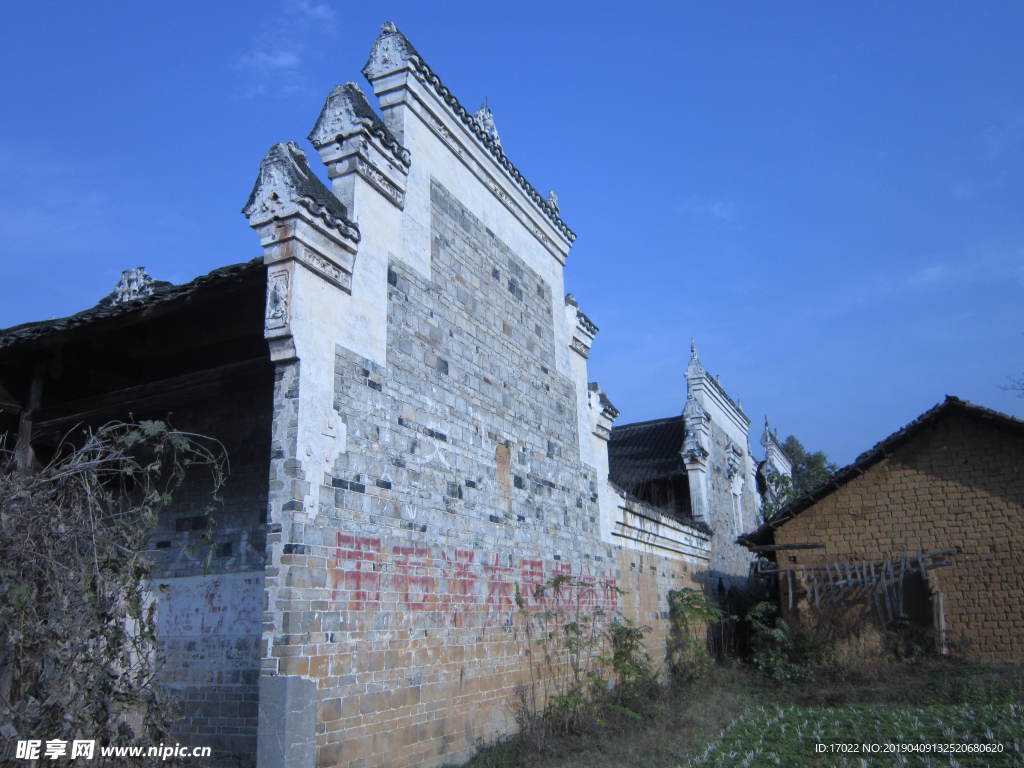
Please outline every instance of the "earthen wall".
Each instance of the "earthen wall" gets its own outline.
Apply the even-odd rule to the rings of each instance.
[[[945,558],[953,564],[927,572],[932,593],[942,593],[947,644],[951,650],[994,660],[1024,659],[1024,573],[1018,563],[1024,548],[1024,443],[1017,434],[971,415],[949,414],[926,428],[892,453],[776,530],[776,544],[821,543],[825,548],[779,552],[781,567],[813,567],[829,563],[874,561],[959,547],[960,554]]]

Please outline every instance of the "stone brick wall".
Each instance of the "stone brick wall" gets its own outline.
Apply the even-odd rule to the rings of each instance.
[[[223,443],[232,468],[220,502],[207,512],[211,500],[209,478],[200,471],[193,472],[175,497],[174,505],[164,513],[150,537],[155,565],[153,591],[157,604],[157,632],[163,657],[159,680],[178,697],[183,716],[176,724],[175,737],[185,744],[210,746],[224,765],[254,765],[256,746],[261,619],[264,604],[263,581],[271,393],[271,367],[268,362],[265,376],[236,382],[224,394],[181,406],[171,415],[176,428],[218,438]]]
[[[742,586],[746,584],[752,558],[751,553],[735,541],[738,535],[757,526],[758,500],[751,473],[752,462],[747,445],[732,438],[713,420],[709,426],[709,438],[706,481],[709,487],[707,497],[707,522],[714,532],[708,580],[713,595],[720,580],[727,591],[730,586]],[[734,479],[730,477],[729,466],[730,455],[741,465],[737,470],[741,474],[738,507],[734,499]],[[732,453],[733,446],[743,452],[738,458]]]
[[[697,566],[651,552],[623,549],[601,540],[596,471],[580,461],[575,384],[556,370],[551,286],[441,185],[431,185],[431,280],[393,257],[388,268],[387,366],[376,363],[339,346],[335,358],[335,407],[344,421],[346,447],[320,481],[316,518],[302,510],[310,482],[293,459],[300,362],[278,366],[270,499],[290,521],[279,533],[272,526],[268,544],[276,557],[267,571],[268,602],[261,695],[261,764],[308,764],[354,767],[432,765],[464,759],[480,744],[514,728],[510,706],[517,685],[530,681],[526,615],[605,609],[658,628],[649,640],[653,656],[663,656],[668,589],[692,585]],[[557,575],[571,576],[579,585],[556,592],[543,586]]]
[[[807,567],[833,562],[866,561],[959,547],[962,553],[950,558],[953,565],[929,571],[930,588],[943,594],[947,635],[951,648],[994,660],[1024,659],[1024,572],[1019,565],[1024,548],[1024,443],[1019,436],[970,414],[954,413],[942,417],[884,459],[775,530],[776,544],[823,543],[826,548],[778,553],[780,566]]]

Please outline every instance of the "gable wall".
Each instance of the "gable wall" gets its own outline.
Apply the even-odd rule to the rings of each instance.
[[[315,190],[298,147],[279,145],[267,155],[252,199],[283,205],[273,217],[257,205],[249,221],[260,233],[282,311],[266,325],[276,366],[258,746],[259,768],[286,766],[426,766],[460,762],[482,743],[513,730],[516,686],[536,682],[541,701],[548,674],[531,634],[561,629],[577,611],[602,623],[616,612],[655,629],[648,644],[656,660],[664,654],[668,590],[690,585],[706,564],[708,537],[624,504],[607,480],[606,438],[616,411],[587,382],[585,359],[595,331],[563,297],[563,266],[572,238],[515,172],[480,140],[437,77],[418,68],[391,24],[384,27],[368,66],[384,122],[412,158],[406,172],[373,147],[379,136],[357,127],[318,146],[334,186]],[[305,193],[337,197],[358,225],[359,239],[339,237],[337,221],[309,214]],[[323,260],[352,271],[351,279],[324,280]],[[288,176],[306,179],[300,201],[284,181]],[[555,592],[550,583],[556,576],[573,580]],[[323,112],[328,123],[344,114]]]
[[[596,472],[580,459],[575,383],[555,366],[557,330],[550,307],[552,286],[441,184],[432,183],[430,279],[397,256],[388,265],[387,366],[338,345],[334,361],[334,405],[345,425],[345,446],[319,490],[316,514],[303,511],[310,483],[287,457],[295,448],[295,409],[302,396],[296,362],[279,367],[272,495],[290,520],[270,542],[279,566],[269,570],[271,632],[265,636],[264,672],[276,680],[261,692],[265,742],[273,730],[294,742],[292,754],[324,766],[427,765],[464,758],[479,744],[511,730],[514,689],[544,671],[530,665],[526,622],[547,611],[570,613],[618,612],[655,629],[648,642],[656,659],[664,651],[667,590],[692,585],[703,560],[651,548],[629,549],[602,541]],[[535,590],[557,575],[572,576],[584,586],[538,595]],[[262,746],[260,765],[277,764]],[[298,689],[290,699],[283,685]]]
[[[501,233],[514,227],[501,203],[475,180],[460,180],[476,197],[461,200],[426,168],[413,174],[429,186],[428,263],[417,250],[392,252],[383,245],[393,234],[364,227],[350,301],[359,303],[359,269],[377,273],[387,288],[385,355],[371,357],[338,342],[326,377],[314,345],[297,341],[300,359],[279,363],[275,400],[261,696],[259,765],[390,766],[434,765],[466,758],[478,745],[514,729],[512,708],[517,686],[546,675],[529,651],[529,632],[565,623],[578,608],[586,615],[620,613],[655,629],[648,642],[656,659],[664,652],[668,590],[692,585],[705,560],[662,546],[656,529],[643,544],[631,534],[617,547],[601,516],[601,492],[607,482],[586,460],[579,441],[598,442],[591,425],[582,433],[577,402],[587,385],[572,374],[566,317],[555,298],[562,289],[560,264],[526,231],[507,241]],[[339,417],[323,472],[304,442],[320,432],[319,422],[301,422],[323,398],[322,381],[333,381],[332,411]],[[297,278],[292,299],[295,315],[318,316],[316,305],[298,307],[308,296]],[[572,577],[578,585],[537,594],[555,576]],[[437,174],[446,179],[459,170],[449,159]],[[414,234],[419,224],[403,215],[401,224]],[[707,541],[695,539],[689,546],[704,555]]]

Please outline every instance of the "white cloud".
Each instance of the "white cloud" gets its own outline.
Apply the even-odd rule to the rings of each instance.
[[[691,196],[682,201],[683,210],[693,215],[715,218],[724,221],[731,222],[736,219],[738,208],[736,202]]]
[[[322,22],[328,24],[333,24],[335,20],[335,13],[333,8],[329,4],[325,3],[310,2],[307,0],[288,0],[285,5],[286,11],[299,18],[311,21]]]
[[[284,95],[303,90],[306,63],[311,51],[313,58],[322,46],[322,38],[335,30],[336,12],[329,3],[315,0],[282,0],[274,19],[262,23],[260,32],[252,39],[248,49],[236,58],[235,67],[249,81],[241,86],[239,95],[244,99],[271,94]]]
[[[266,48],[257,46],[240,57],[238,63],[241,68],[256,70],[262,72],[276,72],[294,70],[301,66],[301,58],[298,49],[272,48]]]
[[[953,286],[964,286],[988,283],[1004,283],[1008,281],[1024,282],[1024,251],[1010,249],[998,251],[968,253],[960,260],[955,262],[938,261],[918,269],[907,276],[904,284],[909,288],[925,290]]]
[[[945,263],[940,263],[932,264],[918,270],[910,275],[907,280],[909,285],[915,287],[930,287],[935,286],[952,281],[960,276],[960,271]]]
[[[985,147],[986,155],[991,159],[998,159],[1024,140],[1024,115],[1017,115],[1013,118],[987,127],[982,133],[982,140]]]

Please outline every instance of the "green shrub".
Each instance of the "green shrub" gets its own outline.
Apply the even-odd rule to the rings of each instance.
[[[746,614],[752,630],[751,646],[752,650],[751,661],[754,666],[777,681],[804,681],[813,677],[816,670],[832,661],[832,645],[825,635],[815,629],[791,625],[777,615],[777,609],[773,603],[760,602]]]
[[[669,672],[673,682],[684,684],[700,678],[711,668],[712,660],[706,649],[706,633],[708,624],[724,619],[724,613],[700,591],[688,588],[673,590],[668,593],[670,628],[666,644],[666,654]]]
[[[661,685],[644,642],[644,636],[651,628],[646,626],[637,627],[632,621],[614,619],[604,633],[607,651],[602,659],[602,668],[611,674],[613,684],[610,689],[602,679],[595,688],[595,698],[612,708],[616,712],[627,717],[636,717],[650,713],[653,707],[661,697]]]

